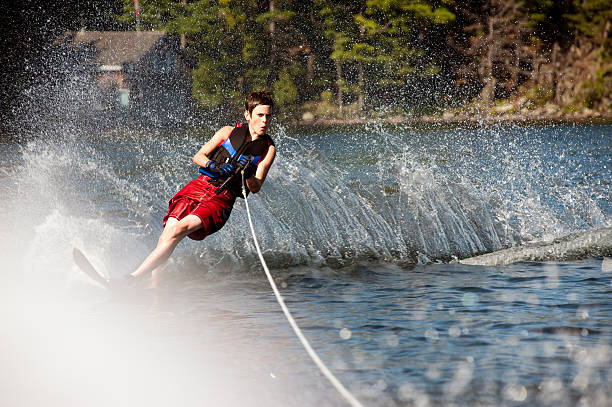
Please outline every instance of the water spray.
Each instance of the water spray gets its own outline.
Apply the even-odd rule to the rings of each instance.
[[[292,316],[281,295],[264,259],[257,240],[249,208],[245,184],[244,168],[240,171],[242,179],[242,194],[244,198],[248,219],[254,242],[260,261],[273,291],[276,298],[280,306],[288,321],[305,350],[323,374],[345,399],[354,407],[364,407],[344,386],[332,373],[323,362],[311,346]]]

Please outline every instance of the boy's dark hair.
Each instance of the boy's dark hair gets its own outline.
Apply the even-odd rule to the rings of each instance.
[[[245,109],[251,114],[254,108],[260,105],[267,105],[273,108],[274,104],[273,99],[271,94],[267,90],[263,89],[264,90],[250,92],[247,96],[245,105]]]

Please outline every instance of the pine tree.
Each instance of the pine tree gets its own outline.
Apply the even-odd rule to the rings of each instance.
[[[162,30],[166,28],[166,24],[180,15],[182,7],[181,1],[173,0],[139,0],[139,16],[137,17],[135,11],[135,4],[133,0],[124,0],[123,14],[118,18],[121,23],[131,26],[135,30],[137,26],[137,21],[140,25],[139,29],[146,30]]]
[[[333,44],[330,58],[335,62],[338,105],[342,108],[343,94],[348,91],[356,95],[358,107],[363,108],[365,95],[369,95],[386,103],[392,100],[400,100],[407,83],[416,77],[436,72],[438,68],[434,61],[427,60],[422,47],[423,31],[453,20],[454,16],[449,10],[443,7],[435,7],[426,1],[412,0],[371,0],[366,2],[352,1],[339,5],[331,1],[318,1],[320,13],[325,18],[326,36]]]
[[[576,13],[566,15],[571,22],[573,27],[590,41],[600,48],[602,58],[611,54],[612,50],[612,40],[611,36],[612,24],[612,3],[608,0],[574,0],[574,4],[576,8]]]
[[[469,44],[465,51],[474,61],[462,71],[463,74],[476,75],[482,84],[480,99],[485,106],[489,106],[498,96],[506,97],[514,91],[525,79],[529,72],[524,66],[531,67],[534,49],[524,42],[524,35],[528,22],[524,1],[520,0],[509,1],[499,0],[476,0],[462,4],[458,11],[469,24],[464,27],[464,31],[470,35]]]
[[[586,48],[584,43],[591,45],[594,50],[596,62],[594,69],[585,69],[585,74],[582,75],[584,80],[582,87],[586,89],[583,93],[583,104],[590,108],[598,107],[611,108],[612,84],[612,3],[608,0],[573,0],[577,12],[566,15],[583,40],[582,48]]]
[[[359,27],[355,22],[353,16],[362,12],[365,8],[362,1],[348,1],[344,3],[338,3],[332,0],[315,0],[318,14],[323,20],[325,37],[331,42],[331,46],[329,58],[334,62],[335,72],[336,100],[340,114],[342,115],[344,103],[344,95],[349,89],[343,69],[344,65],[354,62],[354,53],[351,53],[351,40],[359,36]]]
[[[364,30],[365,35],[360,36],[361,41],[356,41],[352,47],[352,55],[354,59],[367,64],[369,82],[376,85],[379,97],[389,100],[403,100],[407,94],[414,92],[407,84],[422,83],[423,78],[439,73],[439,65],[432,55],[427,53],[425,36],[434,36],[439,27],[447,24],[455,19],[455,15],[445,7],[434,5],[433,1],[415,0],[369,0],[364,14],[356,16],[355,20]]]

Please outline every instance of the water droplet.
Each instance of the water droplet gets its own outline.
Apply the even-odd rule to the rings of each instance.
[[[339,335],[342,339],[347,340],[351,338],[352,334],[352,333],[349,329],[345,328],[343,328],[339,331]]]
[[[459,337],[461,334],[461,330],[458,326],[454,325],[455,326],[451,326],[448,330],[448,334],[452,337]]]
[[[471,307],[475,305],[478,301],[478,295],[474,293],[465,293],[462,298],[462,302],[464,306],[469,307]]]
[[[527,397],[527,391],[525,387],[521,385],[514,385],[506,388],[506,393],[511,400],[516,401],[524,401]]]
[[[439,340],[439,332],[434,328],[429,328],[425,333],[425,338],[429,341],[435,341]]]
[[[397,335],[393,334],[390,334],[386,336],[385,341],[387,346],[390,347],[397,347],[399,344],[399,338]]]
[[[384,391],[387,387],[387,383],[382,379],[381,379],[373,386],[374,388],[375,389],[379,391]]]

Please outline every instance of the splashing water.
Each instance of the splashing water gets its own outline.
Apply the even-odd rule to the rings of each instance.
[[[528,243],[550,241],[573,233],[610,227],[610,126],[565,126],[438,130],[423,130],[400,127],[364,126],[337,130],[329,128],[295,134],[284,128],[278,129],[279,155],[263,192],[253,202],[257,226],[273,267],[304,264],[340,266],[367,259],[414,263],[462,258]],[[33,253],[53,244],[61,234],[90,248],[110,266],[108,274],[127,272],[156,240],[168,198],[196,174],[189,157],[207,139],[207,130],[168,132],[161,129],[145,132],[136,131],[84,132],[38,134],[21,146],[8,144],[3,151],[5,201],[1,208],[10,221],[4,237]],[[198,255],[201,265],[238,269],[254,263],[254,249],[248,237],[242,202],[238,203],[226,228],[209,238],[210,245],[187,243],[180,250]],[[98,222],[97,233],[77,229],[88,222]],[[68,235],[61,231],[66,228],[74,228]],[[24,256],[35,262],[36,256]]]
[[[474,129],[422,129],[399,126],[372,125],[321,129],[275,129],[279,155],[261,194],[249,200],[261,245],[290,309],[322,358],[356,396],[367,405],[422,405],[526,403],[537,405],[591,403],[605,406],[610,348],[607,263],[589,257],[609,254],[610,202],[610,126],[497,127]],[[204,402],[243,405],[248,401],[269,405],[341,405],[313,370],[280,317],[260,273],[242,201],[238,202],[226,227],[203,242],[183,241],[175,253],[170,267],[176,280],[168,289],[169,298],[158,301],[151,311],[134,297],[135,305],[111,302],[74,268],[70,255],[73,245],[82,248],[105,276],[119,276],[136,266],[155,244],[169,197],[197,174],[190,158],[214,129],[86,131],[61,125],[1,143],[1,213],[6,221],[0,234],[5,280],[21,283],[5,296],[29,311],[24,322],[15,314],[3,323],[3,348],[37,356],[25,362],[11,356],[9,365],[22,366],[45,396],[63,406],[62,392],[88,405],[114,404],[115,397],[152,404],[174,403],[188,395],[186,405]],[[552,254],[546,260],[558,260],[573,249],[584,264],[519,264],[500,269],[456,264],[413,265],[435,261],[451,261],[508,247],[524,256],[535,250]],[[10,392],[36,405],[17,375],[2,382],[21,384]],[[56,365],[87,372],[86,380],[49,368]],[[51,308],[40,299],[46,295],[72,297]],[[166,388],[154,373],[162,368],[174,373]],[[106,383],[115,390],[104,394],[86,383]],[[599,249],[589,247],[590,236],[604,236]],[[54,349],[49,353],[41,351],[41,338]],[[144,377],[143,382],[126,387],[135,377]],[[122,356],[125,347],[133,357]]]

